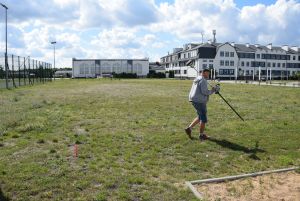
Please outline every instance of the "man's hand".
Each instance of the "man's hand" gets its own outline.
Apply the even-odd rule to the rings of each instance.
[[[218,94],[220,91],[220,85],[216,85],[214,88],[216,94]]]

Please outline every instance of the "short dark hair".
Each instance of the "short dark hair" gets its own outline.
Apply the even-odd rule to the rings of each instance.
[[[210,72],[210,70],[208,69],[203,69],[202,72]]]

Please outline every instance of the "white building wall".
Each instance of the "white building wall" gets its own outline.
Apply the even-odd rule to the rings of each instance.
[[[216,56],[214,60],[214,67],[216,71],[218,77],[235,77],[237,71],[239,59],[236,51],[234,47],[231,45],[227,43],[225,43],[217,48],[217,51]],[[224,54],[222,57],[221,52],[225,53]],[[229,54],[227,57],[227,53]],[[223,61],[222,63],[220,62]],[[233,56],[232,54],[233,52]]]
[[[128,60],[106,60],[104,59],[99,61],[100,60],[73,60],[73,77],[78,78],[84,78],[101,76],[104,74],[112,74],[113,72],[118,74],[123,73],[136,73],[138,76],[143,77],[147,76],[149,72],[149,61],[147,60],[129,60],[133,62],[128,62]]]
[[[77,60],[73,61],[73,77],[83,77],[81,78],[90,77],[95,77],[95,73],[92,72],[95,72],[95,60],[75,61]]]

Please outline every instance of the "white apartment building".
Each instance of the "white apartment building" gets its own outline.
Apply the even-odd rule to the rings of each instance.
[[[125,73],[136,73],[138,77],[146,77],[149,72],[149,60],[147,59],[77,59],[73,58],[72,63],[72,72],[73,78],[92,78],[99,77],[110,76],[114,73],[118,74]]]
[[[193,60],[195,62],[195,66],[198,71],[204,69],[209,69],[212,71],[213,77],[224,79],[257,79],[261,78],[272,79],[286,78],[300,71],[300,48],[295,46],[291,47],[286,45],[282,46],[274,46],[271,44],[265,46],[257,44],[252,45],[250,44],[236,44],[232,42],[220,43],[212,42],[208,42],[203,44],[189,44],[184,46],[184,48],[175,48],[172,54],[162,57],[161,60],[162,65],[166,68],[166,72],[170,71],[174,71],[175,77],[186,78],[192,78],[197,75],[196,70],[185,65],[189,60]]]

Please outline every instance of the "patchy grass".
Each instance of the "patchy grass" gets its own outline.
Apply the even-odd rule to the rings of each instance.
[[[300,165],[300,88],[226,84],[222,85],[222,93],[243,116],[247,122],[240,121],[218,96],[212,96],[208,106],[209,120],[207,132],[214,139],[201,143],[196,140],[189,140],[182,131],[196,115],[187,97],[192,81],[166,80],[61,80],[42,85],[28,86],[12,90],[0,90],[0,170],[0,188],[3,194],[12,200],[194,200],[193,194],[183,187],[184,181],[244,173]],[[78,146],[78,159],[73,156],[75,142]],[[194,136],[197,137],[197,129],[194,129]]]

